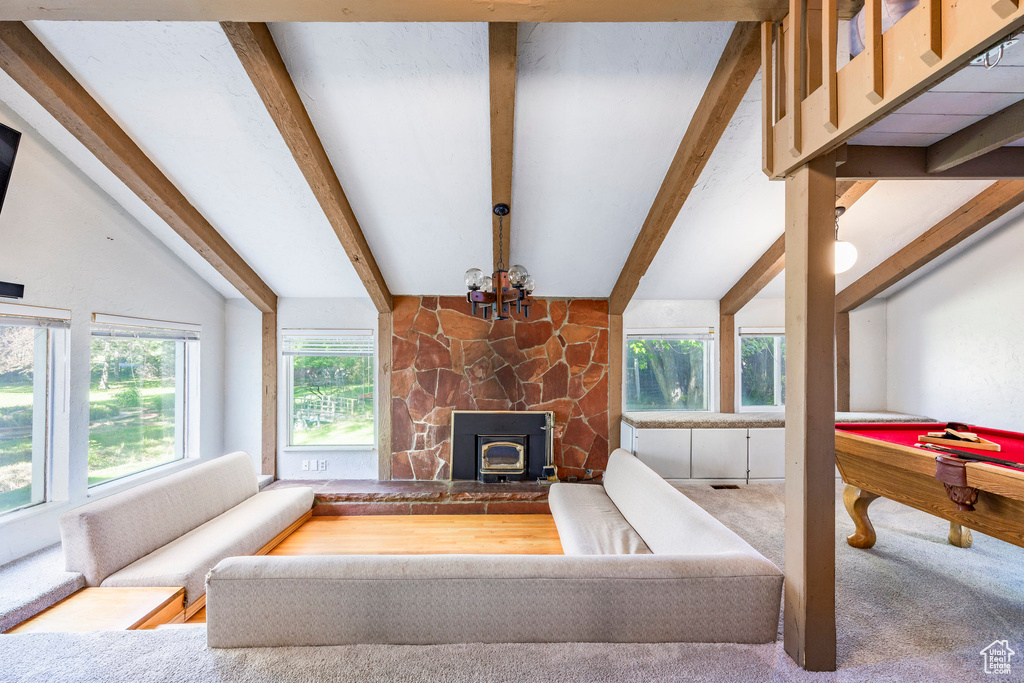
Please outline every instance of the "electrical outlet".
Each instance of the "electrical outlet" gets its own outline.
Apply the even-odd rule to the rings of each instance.
[[[301,467],[302,471],[308,471],[309,469],[309,460],[302,460]]]
[[[319,470],[324,471],[328,470],[328,461],[326,460],[320,460],[319,463]]]

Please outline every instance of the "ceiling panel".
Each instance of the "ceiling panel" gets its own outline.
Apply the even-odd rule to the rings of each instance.
[[[36,22],[30,28],[115,119],[260,276],[282,297],[364,296],[365,290],[227,39],[217,24]]]

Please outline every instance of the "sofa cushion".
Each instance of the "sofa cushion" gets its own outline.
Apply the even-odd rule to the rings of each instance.
[[[185,602],[187,607],[205,593],[205,576],[218,562],[227,557],[254,554],[312,508],[313,490],[307,487],[293,487],[260,492],[215,518],[107,577],[100,585],[118,587],[181,586],[185,588]]]
[[[741,552],[760,556],[749,544],[684,495],[638,459],[623,449],[618,449],[611,454],[603,479],[605,490],[622,515],[655,554],[673,554],[678,555],[730,553]]]
[[[207,634],[209,647],[307,646],[370,643],[412,644],[532,642],[768,642],[776,640],[783,575],[767,561],[744,554],[680,557],[649,555],[549,556],[496,555],[354,556],[294,556],[232,557],[213,568],[207,582]]]
[[[564,554],[571,555],[627,554],[651,553],[649,548],[623,517],[600,485],[555,483],[549,488],[549,506],[557,528]]]

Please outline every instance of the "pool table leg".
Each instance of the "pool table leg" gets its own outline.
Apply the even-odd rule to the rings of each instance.
[[[876,543],[876,536],[873,526],[868,516],[868,507],[873,500],[877,499],[879,495],[851,485],[847,483],[843,492],[843,502],[855,525],[855,532],[847,537],[848,544],[853,547],[861,549],[869,549]]]
[[[971,530],[955,522],[950,522],[950,529],[948,537],[949,543],[960,548],[970,548],[973,542]]]

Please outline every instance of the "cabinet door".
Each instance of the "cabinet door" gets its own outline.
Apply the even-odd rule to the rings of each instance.
[[[620,422],[620,447],[636,455],[636,445],[634,440],[636,431],[632,426],[624,422]]]
[[[692,429],[692,479],[747,479],[747,429]]]
[[[636,429],[636,456],[665,479],[685,479],[690,477],[690,451],[691,429]]]
[[[749,432],[749,476],[751,480],[760,479],[782,479],[785,475],[785,428],[751,428]]]

